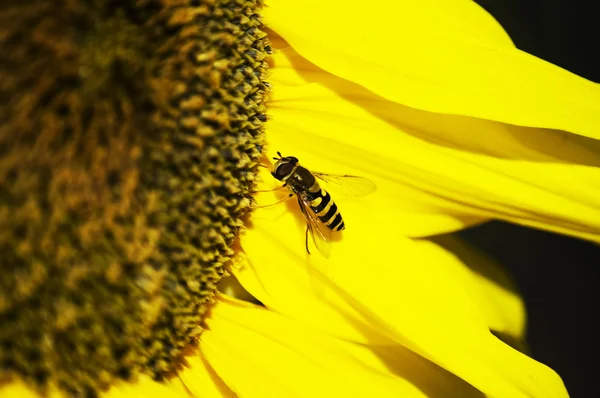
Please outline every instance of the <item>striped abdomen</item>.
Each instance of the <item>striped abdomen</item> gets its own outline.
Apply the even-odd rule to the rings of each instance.
[[[325,226],[334,231],[340,231],[345,229],[345,225],[337,206],[327,191],[322,188],[315,192],[308,192],[306,193],[309,205],[312,210],[319,218]]]

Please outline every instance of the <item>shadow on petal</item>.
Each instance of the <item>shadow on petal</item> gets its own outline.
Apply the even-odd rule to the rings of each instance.
[[[286,44],[284,40],[279,38],[275,41],[283,47],[278,50],[286,55],[287,60],[272,66],[279,68],[293,68],[305,84],[317,84],[327,88],[340,97],[355,104],[379,119],[397,128],[399,134],[410,134],[429,143],[454,149],[506,159],[580,164],[587,166],[600,166],[600,141],[595,139],[558,130],[520,126],[466,116],[430,112],[409,107],[386,99],[353,82],[326,72],[303,57]]]

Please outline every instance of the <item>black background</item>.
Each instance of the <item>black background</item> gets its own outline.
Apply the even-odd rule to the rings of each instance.
[[[600,344],[596,323],[599,313],[600,293],[600,247],[583,241],[499,222],[493,222],[488,224],[462,232],[461,235],[496,259],[512,273],[526,302],[528,314],[528,329],[527,340],[533,357],[557,371],[564,381],[572,398],[600,396]],[[479,4],[492,14],[502,25],[519,48],[596,82],[600,82],[600,30],[595,26],[598,20],[593,1],[523,0],[478,0]]]

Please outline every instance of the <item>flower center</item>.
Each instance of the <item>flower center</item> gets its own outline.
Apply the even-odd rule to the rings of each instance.
[[[0,259],[0,376],[16,376],[42,390],[51,383],[72,396],[94,396],[119,379],[130,380],[142,372],[159,380],[172,374],[180,363],[185,349],[197,341],[205,312],[232,251],[230,246],[242,225],[241,218],[249,209],[249,191],[253,189],[263,138],[266,55],[270,51],[257,14],[261,0],[144,0],[42,1],[10,2],[0,4],[0,25],[5,29],[0,54]]]

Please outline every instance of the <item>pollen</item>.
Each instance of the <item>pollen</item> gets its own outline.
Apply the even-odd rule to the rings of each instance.
[[[184,350],[197,343],[214,291],[233,252],[231,246],[250,207],[249,194],[253,188],[263,141],[268,45],[259,17],[260,0],[186,0],[64,1],[38,0],[0,4],[2,43],[0,47],[0,353],[0,378],[17,377],[42,392],[52,383],[69,396],[93,397],[119,380],[132,380],[142,372],[158,380],[172,376],[181,364]]]

